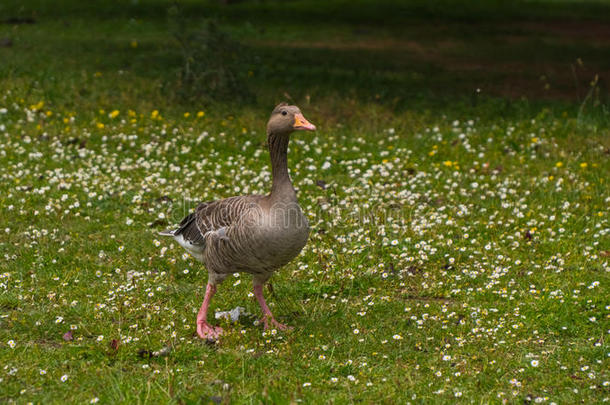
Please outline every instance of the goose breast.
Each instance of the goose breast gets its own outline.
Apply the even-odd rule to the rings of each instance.
[[[276,203],[268,210],[266,214],[264,238],[265,244],[267,250],[277,263],[279,268],[297,256],[306,244],[309,234],[309,222],[296,202],[290,202],[288,203]]]

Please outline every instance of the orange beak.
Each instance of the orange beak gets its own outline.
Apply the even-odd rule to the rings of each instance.
[[[295,115],[295,120],[293,126],[295,130],[315,131],[316,129],[315,125],[311,124],[302,114],[298,113],[296,114]]]

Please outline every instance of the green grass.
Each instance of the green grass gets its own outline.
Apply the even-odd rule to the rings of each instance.
[[[180,66],[180,54],[166,32],[166,6],[161,2],[120,6],[105,2],[90,7],[67,1],[48,5],[33,1],[0,6],[2,15],[36,18],[34,24],[0,24],[0,38],[11,38],[12,46],[0,50],[0,402],[83,403],[98,397],[100,403],[447,403],[451,402],[498,403],[599,403],[610,399],[608,364],[610,139],[607,87],[610,43],[602,36],[606,3],[588,2],[578,7],[569,2],[471,2],[467,7],[453,2],[411,2],[392,15],[389,1],[376,8],[364,0],[356,7],[297,1],[286,4],[248,2],[232,5],[185,3],[193,25],[202,12],[215,17],[248,47],[249,84],[258,99],[250,104],[188,105],[176,98],[171,89]],[[207,274],[203,266],[155,232],[177,222],[200,201],[269,190],[269,164],[263,127],[273,104],[290,97],[320,129],[314,135],[295,134],[288,161],[300,200],[313,228],[304,252],[272,278],[275,294],[266,293],[278,319],[295,327],[289,332],[265,333],[253,322],[260,314],[247,275],[227,279],[212,302],[211,312],[244,306],[252,315],[239,324],[221,323],[227,333],[217,345],[208,345],[194,336],[196,314],[202,301]],[[601,79],[593,88],[588,83],[598,74]],[[72,329],[73,341],[61,337]],[[167,355],[150,354],[168,347]]]

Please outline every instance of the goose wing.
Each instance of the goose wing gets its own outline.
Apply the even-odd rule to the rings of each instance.
[[[242,196],[232,197],[221,200],[201,203],[193,212],[183,219],[178,228],[172,232],[172,236],[176,236],[181,235],[185,240],[193,245],[205,245],[206,238],[212,235],[222,238],[226,237],[227,230],[232,226],[236,226],[243,217],[254,207],[258,207],[258,203],[262,196],[254,195]]]

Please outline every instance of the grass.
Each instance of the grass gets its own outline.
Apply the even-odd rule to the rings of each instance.
[[[165,4],[155,2],[118,7],[105,2],[89,7],[67,1],[50,6],[33,2],[3,5],[2,15],[34,18],[35,24],[1,24],[0,35],[13,45],[0,48],[0,308],[0,398],[1,402],[200,403],[411,403],[473,402],[598,403],[610,399],[608,367],[609,174],[610,132],[607,100],[608,42],[601,36],[605,3],[533,2],[528,10],[503,2],[472,2],[468,7],[452,7],[453,2],[413,2],[385,21],[390,1],[377,8],[341,6],[339,14],[320,1],[315,8],[298,1],[285,4],[246,2],[230,6],[185,4],[192,16],[206,10],[249,47],[250,85],[258,100],[250,104],[191,105],[180,102],[170,90],[181,59],[166,31]],[[194,336],[195,317],[203,296],[207,271],[177,246],[154,232],[177,222],[200,201],[246,193],[266,193],[269,188],[270,167],[264,143],[264,123],[275,102],[292,99],[320,129],[314,136],[294,135],[289,156],[291,174],[313,229],[307,247],[297,259],[274,275],[269,301],[279,320],[296,327],[289,332],[267,333],[252,323],[259,314],[247,275],[227,279],[212,302],[212,312],[242,306],[252,315],[237,324],[220,323],[228,332],[217,345],[207,345]],[[283,15],[283,24],[270,24]]]

